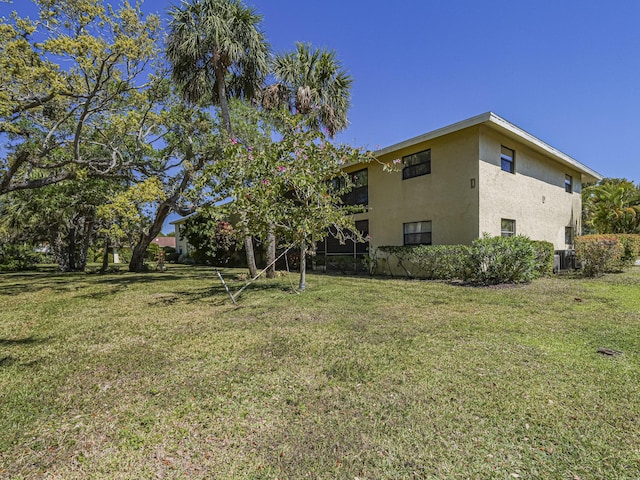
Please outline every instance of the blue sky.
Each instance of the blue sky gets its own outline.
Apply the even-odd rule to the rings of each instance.
[[[373,149],[386,146],[487,111],[492,111],[607,177],[624,177],[640,183],[640,69],[640,2],[632,0],[595,1],[591,0],[546,0],[526,1],[502,0],[449,0],[445,1],[407,0],[398,2],[333,0],[314,2],[295,0],[246,0],[264,17],[263,28],[275,52],[290,50],[298,40],[334,50],[354,79],[349,128],[337,137],[339,141]],[[164,18],[169,5],[177,3],[168,0],[145,0],[143,10],[160,13]],[[0,3],[0,15],[14,8],[24,12],[31,2],[18,0],[12,5]]]

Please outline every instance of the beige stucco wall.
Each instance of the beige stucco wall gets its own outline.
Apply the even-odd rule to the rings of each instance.
[[[575,232],[579,232],[581,227],[581,193],[580,174],[568,167],[563,166],[528,147],[522,143],[481,125],[479,133],[480,154],[478,188],[479,196],[479,235],[485,232],[493,236],[500,235],[501,218],[516,220],[516,233],[526,235],[532,239],[553,242],[556,249],[564,249],[569,247],[565,244],[565,227],[572,226]],[[515,151],[515,174],[502,171],[500,164],[500,154],[502,145]],[[574,192],[567,193],[564,186],[565,174],[572,175]]]
[[[367,165],[369,182],[369,212],[356,215],[355,220],[368,219],[372,250],[381,245],[403,245],[403,223],[422,221],[432,221],[432,241],[434,245],[449,244],[470,244],[478,235],[478,188],[471,188],[471,179],[478,180],[478,153],[479,145],[478,126],[470,128],[381,156],[378,160],[383,163],[390,163],[395,159],[431,148],[431,174],[403,180],[401,171],[387,173],[380,164],[373,162]],[[351,167],[350,171],[361,169],[361,165]]]

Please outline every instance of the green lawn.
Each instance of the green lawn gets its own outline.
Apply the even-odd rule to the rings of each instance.
[[[153,274],[73,275],[44,271],[22,274],[0,274],[0,478],[307,478],[346,479],[465,478],[640,479],[640,268],[593,281],[564,277],[539,280],[525,287],[475,288],[432,282],[308,275],[308,290],[300,296],[290,291],[296,275],[260,282],[246,290],[234,308],[211,269],[170,266],[169,272]],[[622,351],[622,356],[608,357],[595,352],[600,346]],[[237,271],[225,271],[230,280]]]

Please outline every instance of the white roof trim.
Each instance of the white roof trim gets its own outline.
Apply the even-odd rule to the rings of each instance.
[[[482,114],[403,141],[373,152],[374,157],[378,157],[446,135],[474,126],[482,124],[499,131],[510,134],[529,146],[574,169],[581,173],[584,181],[595,181],[603,179],[602,175],[560,151],[492,112],[487,112]]]

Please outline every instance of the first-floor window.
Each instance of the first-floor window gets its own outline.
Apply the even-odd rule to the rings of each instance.
[[[565,244],[570,245],[572,245],[574,236],[573,233],[573,228],[569,226],[570,227],[565,227]]]
[[[501,236],[506,237],[511,237],[515,235],[516,233],[516,224],[515,220],[507,219],[501,219]]]
[[[419,222],[403,223],[404,245],[418,245],[422,244],[427,245],[432,245],[432,221],[421,221]]]

